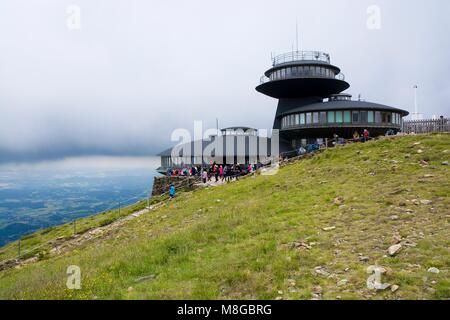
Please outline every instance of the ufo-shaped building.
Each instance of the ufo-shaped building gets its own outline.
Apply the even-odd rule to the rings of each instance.
[[[329,54],[316,51],[295,51],[277,56],[273,59],[272,67],[264,73],[260,85],[255,88],[259,92],[279,100],[273,128],[280,130],[280,146],[284,146],[283,151],[294,150],[311,143],[316,143],[318,139],[333,138],[335,134],[342,138],[352,138],[356,130],[360,135],[364,129],[369,130],[371,136],[385,135],[387,131],[397,132],[401,129],[402,118],[408,115],[408,111],[384,105],[358,100],[353,100],[351,95],[341,93],[350,87],[339,67],[331,64]]]

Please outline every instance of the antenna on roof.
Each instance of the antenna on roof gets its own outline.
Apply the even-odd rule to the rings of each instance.
[[[296,17],[296,49],[298,53],[299,50],[299,41],[298,26],[298,20]]]

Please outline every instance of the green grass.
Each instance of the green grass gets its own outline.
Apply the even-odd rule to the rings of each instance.
[[[21,258],[25,259],[36,256],[42,258],[47,256],[49,251],[52,247],[53,242],[68,240],[73,238],[74,230],[73,222],[62,225],[47,228],[25,236],[21,237]],[[113,222],[134,212],[144,209],[147,205],[147,201],[143,200],[124,208],[111,210],[95,215],[76,220],[76,230],[77,234],[82,234],[90,230],[113,223]],[[18,256],[18,241],[12,242],[0,249],[0,261],[4,261],[10,259],[16,259]],[[150,205],[167,199],[167,197],[155,197],[150,200]]]
[[[251,177],[224,186],[183,193],[163,207],[128,222],[103,238],[94,240],[61,255],[0,273],[0,299],[276,299],[310,299],[315,285],[321,285],[324,299],[450,299],[449,269],[450,265],[449,208],[450,185],[447,166],[440,164],[450,158],[450,135],[439,135],[411,136],[353,145],[326,151],[313,158],[283,167],[277,175]],[[394,293],[389,290],[374,292],[366,288],[367,267],[371,265],[381,265],[389,271],[382,277],[383,282],[399,285],[400,289]],[[79,265],[82,275],[82,290],[66,289],[66,270],[69,265]],[[406,244],[396,257],[388,257],[386,251],[396,233],[402,235]],[[292,242],[305,242],[313,245],[311,250],[292,249]],[[321,266],[330,273],[329,277],[315,274],[314,268]],[[154,274],[157,279],[139,282],[135,279]],[[413,199],[433,201],[431,205],[414,204]],[[440,274],[427,273],[429,267],[439,267]],[[343,197],[343,206],[332,203],[336,197]],[[51,231],[34,236],[51,238]],[[348,279],[345,285],[337,286],[337,281]],[[360,256],[369,256],[369,262],[360,261]],[[421,159],[429,162],[427,166],[420,166]],[[335,225],[335,231],[322,230]]]

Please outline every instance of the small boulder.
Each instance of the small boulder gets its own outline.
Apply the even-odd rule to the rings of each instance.
[[[439,269],[435,267],[432,267],[427,270],[429,273],[439,274],[440,272],[440,270]]]
[[[420,200],[420,204],[424,205],[428,205],[432,204],[432,201],[430,200]]]
[[[441,163],[443,164],[441,165],[445,166],[449,166],[449,162],[447,161],[445,161]]]
[[[338,280],[337,285],[338,287],[343,286],[345,286],[349,281],[347,279],[343,279],[339,281]]]
[[[334,226],[330,226],[332,227],[326,227],[322,229],[325,231],[331,231],[336,229],[336,227]]]
[[[395,293],[399,288],[399,286],[397,285],[392,285],[391,288],[391,292]]]
[[[394,256],[402,249],[402,245],[401,244],[398,244],[394,245],[390,247],[389,246],[388,252],[390,256]]]

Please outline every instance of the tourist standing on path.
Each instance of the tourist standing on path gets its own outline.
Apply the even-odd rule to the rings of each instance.
[[[175,197],[176,192],[175,188],[173,184],[171,184],[169,190],[169,195],[171,199]]]
[[[203,183],[206,184],[208,179],[208,173],[206,169],[203,169],[202,174]]]
[[[222,165],[220,165],[219,170],[219,176],[222,182],[224,179],[224,169]]]

